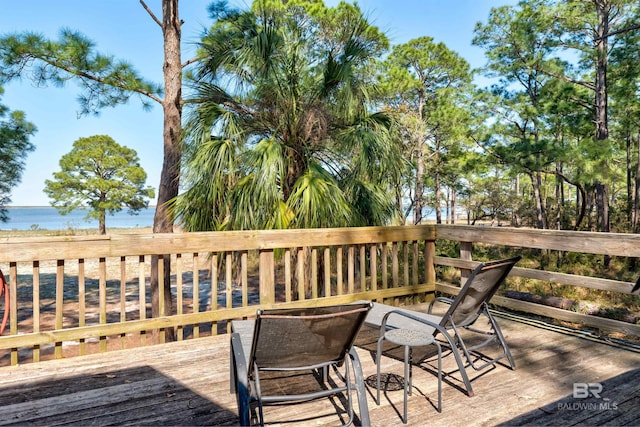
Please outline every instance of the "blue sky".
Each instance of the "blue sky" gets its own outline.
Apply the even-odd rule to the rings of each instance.
[[[25,111],[28,120],[37,125],[38,131],[32,139],[37,149],[28,155],[22,182],[12,193],[12,206],[48,206],[50,201],[43,192],[44,181],[59,169],[58,160],[71,149],[73,142],[79,138],[102,134],[110,135],[119,144],[135,149],[148,176],[147,184],[157,189],[163,157],[162,146],[162,107],[155,104],[151,111],[143,111],[138,100],[132,99],[129,104],[103,110],[99,116],[78,117],[79,108],[76,99],[80,91],[71,83],[63,88],[35,88],[29,80],[25,79],[4,85],[5,92],[0,102],[11,109]],[[162,31],[136,0],[62,0],[56,1],[22,0],[4,2],[0,20],[0,34],[28,31],[34,31],[55,39],[61,28],[69,28],[79,31],[95,42],[98,51],[128,61],[149,80],[162,83]],[[475,23],[479,21],[485,22],[492,7],[516,3],[516,0],[361,0],[357,3],[367,14],[372,22],[385,32],[393,44],[400,44],[421,36],[431,36],[437,42],[442,42],[465,58],[474,68],[484,65],[483,51],[471,45]],[[201,33],[210,23],[206,9],[211,0],[180,0],[180,16],[183,21],[183,60],[190,58]],[[146,0],[149,6],[161,19],[161,0]],[[326,0],[326,5],[336,5],[338,0]]]

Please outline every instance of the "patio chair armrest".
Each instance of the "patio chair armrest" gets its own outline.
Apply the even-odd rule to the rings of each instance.
[[[448,297],[436,297],[435,299],[430,302],[428,306],[427,311],[428,314],[432,314],[432,309],[436,302],[440,302],[448,304],[451,304],[453,301],[453,299]]]
[[[385,332],[387,327],[387,323],[391,315],[396,315],[410,319],[419,322],[436,329],[437,330],[446,332],[438,323],[434,322],[428,320],[414,315],[406,311],[402,310],[391,310],[385,314],[382,320],[380,327],[380,331],[381,337]]]

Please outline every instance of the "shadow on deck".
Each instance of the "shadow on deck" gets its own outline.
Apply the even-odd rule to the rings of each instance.
[[[235,397],[229,393],[229,336],[222,335],[172,343],[73,358],[0,368],[0,425],[46,425],[59,424],[92,425],[237,425]],[[450,372],[443,384],[443,412],[438,414],[433,405],[437,397],[437,380],[428,364],[422,369],[414,368],[414,393],[409,399],[409,425],[571,425],[640,425],[640,349],[597,340],[580,332],[510,315],[498,319],[516,360],[517,368],[514,372],[501,364],[480,373],[470,372],[476,396],[469,398],[462,392],[455,372]],[[306,424],[339,425],[345,417],[336,413],[343,408],[339,401],[325,400],[298,405],[266,408],[265,415],[267,422],[295,425]],[[367,348],[359,348],[369,395],[369,411],[372,424],[378,426],[401,425],[402,388],[389,384],[379,407],[373,402],[375,365]],[[386,356],[382,361],[382,371],[393,380],[403,373],[402,363]]]

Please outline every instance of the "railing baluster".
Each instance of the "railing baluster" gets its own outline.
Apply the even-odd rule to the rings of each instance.
[[[339,245],[336,249],[336,273],[337,291],[338,295],[344,295],[343,272],[343,247]]]
[[[145,263],[145,255],[140,255],[138,259],[138,282],[139,304],[139,319],[144,320],[146,319],[146,286]],[[146,331],[142,330],[144,331],[140,331],[140,339],[141,345],[146,345]]]
[[[211,278],[211,311],[214,311],[218,309],[218,281],[219,283],[218,274],[218,256],[215,252],[211,254],[211,268],[210,272]],[[217,335],[218,331],[218,322],[213,321],[211,325],[212,335]]]
[[[286,247],[284,255],[284,264],[285,286],[285,302],[292,302],[292,277],[291,254],[291,249]]]
[[[229,251],[225,255],[225,276],[226,298],[226,308],[233,308],[233,295],[232,272],[232,255]],[[227,333],[231,333],[231,322],[227,322]]]
[[[331,266],[330,251],[330,247],[325,247],[323,251],[324,255],[324,296],[327,297],[332,295],[331,276]]]
[[[393,242],[392,245],[392,287],[395,288],[399,286],[399,270],[398,247],[398,242]]]
[[[317,265],[318,261],[317,252],[317,248],[313,247],[311,250],[310,272],[311,294],[311,298],[314,299],[318,298],[318,270]]]
[[[85,260],[81,258],[78,261],[78,321],[79,327],[84,327],[86,324],[86,292],[85,269]],[[86,339],[81,338],[79,342],[79,351],[80,355],[84,355],[86,352]]]
[[[32,294],[33,320],[33,332],[40,332],[40,272],[39,261],[33,261],[32,272],[33,283]],[[40,345],[34,345],[32,358],[34,362],[40,362]]]
[[[298,248],[297,255],[297,278],[298,296],[298,300],[306,300],[305,277],[304,266],[305,262],[304,250],[303,248]]]
[[[120,322],[126,322],[126,264],[126,257],[121,255],[120,260]],[[120,334],[121,338],[121,347],[122,349],[126,348],[126,333],[123,332]]]
[[[273,304],[275,301],[275,265],[274,250],[260,250],[258,255],[259,263],[259,298],[261,304]],[[246,270],[243,267],[243,289],[248,288],[248,280],[245,281]],[[243,306],[248,306],[247,302],[243,300]],[[246,264],[246,258],[242,258],[244,259]]]
[[[419,270],[418,266],[419,260],[419,252],[418,241],[413,241],[412,244],[413,251],[412,256],[412,279],[413,277],[412,284],[414,285],[418,285],[419,281]]]
[[[158,312],[160,317],[164,316],[166,315],[165,296],[165,263],[164,258],[171,255],[158,255],[157,258],[158,286],[158,294],[159,298],[158,305]],[[166,332],[164,328],[160,328],[158,332],[159,343],[164,343],[166,338]]]
[[[348,293],[355,293],[355,277],[354,279],[355,271],[355,249],[353,245],[349,245],[348,249],[347,260],[347,272],[348,276],[347,280],[348,282]]]
[[[106,273],[106,258],[99,258],[99,307],[100,312],[99,317],[99,324],[107,324],[107,315],[106,298],[107,294]],[[100,352],[106,352],[107,348],[107,336],[100,336]]]
[[[197,252],[193,254],[192,285],[192,293],[193,309],[193,313],[197,313],[200,312],[200,307],[199,276],[199,255]],[[198,323],[193,325],[193,337],[197,339],[200,335],[200,328]]]
[[[241,251],[241,277],[242,299],[242,306],[244,307],[248,306],[248,251]]]
[[[382,246],[382,261],[381,266],[382,286],[383,290],[388,288],[388,258],[389,254],[388,247],[388,243],[383,241]]]
[[[409,243],[411,242],[406,241],[402,242],[403,250],[403,286],[410,286],[410,282],[409,265],[410,267],[409,258]]]
[[[370,276],[371,290],[375,291],[377,288],[377,244],[370,244]]]
[[[56,301],[55,314],[55,329],[59,330],[63,328],[64,295],[64,260],[57,260],[56,281],[56,292],[55,297]],[[54,351],[56,359],[62,358],[62,342],[56,342]]]
[[[184,272],[183,267],[183,258],[181,252],[176,255],[176,266],[175,264],[176,272],[175,271],[176,279],[176,313],[181,316],[184,312],[184,289],[183,276]],[[181,325],[176,328],[176,338],[180,341],[184,339],[184,326]]]
[[[360,269],[360,291],[366,291],[366,277],[367,279],[366,272],[366,245],[362,244],[359,247],[359,255],[360,261],[359,259]]]
[[[226,297],[226,308],[233,308],[233,294],[232,271],[232,255],[229,251],[225,255],[225,275]]]

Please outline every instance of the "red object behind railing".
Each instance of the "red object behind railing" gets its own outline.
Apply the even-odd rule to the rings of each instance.
[[[0,269],[0,297],[4,292],[5,298],[4,309],[4,313],[1,326],[0,324],[0,335],[2,335],[5,329],[7,323],[9,312],[9,306],[10,302],[8,285],[4,276],[4,275]]]

